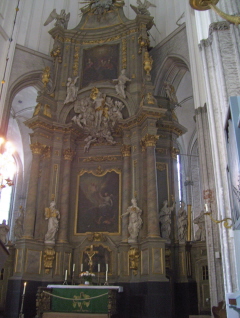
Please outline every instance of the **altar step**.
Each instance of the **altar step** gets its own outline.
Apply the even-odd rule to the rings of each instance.
[[[106,314],[93,314],[75,313],[69,313],[51,312],[44,312],[42,316],[42,318],[76,318],[108,318],[108,315]]]

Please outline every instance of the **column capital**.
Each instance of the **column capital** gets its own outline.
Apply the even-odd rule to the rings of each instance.
[[[69,148],[68,148],[64,150],[63,153],[64,160],[72,161],[73,158],[75,154],[75,152]]]
[[[141,140],[143,145],[146,147],[155,147],[156,145],[157,140],[159,139],[159,135],[155,135],[147,134],[141,139],[143,140]]]
[[[131,147],[132,146],[128,145],[123,144],[121,150],[123,158],[124,157],[129,157],[131,154]]]
[[[33,154],[37,154],[41,155],[46,147],[46,145],[44,145],[38,142],[37,142],[30,144],[30,148]]]

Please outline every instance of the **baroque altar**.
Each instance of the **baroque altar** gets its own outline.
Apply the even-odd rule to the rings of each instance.
[[[151,287],[156,287],[155,292],[162,301],[158,308],[159,312],[165,307],[165,300],[169,297],[170,288],[166,274],[165,246],[175,240],[172,224],[166,238],[162,236],[159,221],[159,211],[164,201],[173,206],[178,195],[176,180],[176,160],[178,152],[176,139],[186,131],[184,127],[180,125],[174,112],[176,105],[175,101],[154,94],[154,87],[151,77],[153,62],[150,52],[149,30],[155,24],[146,7],[136,9],[137,15],[134,20],[127,19],[123,10],[124,2],[116,0],[88,2],[81,12],[81,22],[72,30],[67,29],[67,18],[63,11],[60,15],[53,13],[52,18],[56,20],[55,26],[49,32],[53,39],[52,55],[52,67],[46,67],[42,74],[42,88],[39,92],[33,117],[25,122],[26,126],[31,129],[31,148],[33,156],[24,219],[23,234],[16,242],[16,254],[13,277],[28,280],[36,287],[39,281],[61,283],[66,272],[66,280],[73,278],[73,272],[89,271],[88,251],[90,247],[94,254],[91,260],[91,272],[97,273],[102,281],[107,270],[110,284],[117,283],[128,287],[126,301],[130,304],[136,290],[146,306],[150,307]],[[149,295],[141,294],[142,286],[149,291]],[[68,291],[77,289],[72,287],[63,289]],[[172,209],[169,218],[173,219]],[[163,296],[162,289],[167,290]],[[91,292],[96,290],[91,287]]]

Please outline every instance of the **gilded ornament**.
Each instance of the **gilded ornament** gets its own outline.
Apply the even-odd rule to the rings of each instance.
[[[166,155],[167,153],[167,149],[163,148],[157,148],[156,151],[157,153]],[[161,135],[160,137],[162,137]]]
[[[45,273],[48,274],[50,273],[50,271],[53,267],[53,262],[55,258],[55,254],[56,254],[54,249],[50,247],[49,247],[44,250],[43,260],[44,258],[44,263]]]
[[[51,154],[51,150],[49,146],[46,146],[44,149],[42,154],[44,159],[49,159]]]
[[[44,85],[44,87],[46,87],[50,80],[50,67],[46,66],[43,70],[42,78],[42,82]]]
[[[43,104],[39,103],[35,106],[35,109],[33,115],[34,116],[38,115],[40,111],[42,105]]]
[[[156,145],[157,140],[159,139],[159,135],[154,135],[146,134],[146,136],[142,138],[142,142],[144,143],[146,147],[155,147]]]
[[[128,253],[129,257],[129,268],[133,270],[134,270],[134,275],[138,274],[137,273],[138,268],[140,259],[140,254],[139,249],[131,247]]]
[[[215,11],[218,15],[227,21],[236,25],[236,26],[240,24],[240,16],[236,16],[227,14],[220,10],[216,5],[217,4],[219,0],[189,0],[189,2],[192,8],[199,11],[202,11],[211,9]]]
[[[131,154],[131,147],[132,146],[128,145],[123,144],[121,150],[123,158],[124,157],[129,157]]]
[[[68,148],[64,150],[63,153],[64,160],[72,161],[73,157],[75,154],[75,152],[69,148]]]
[[[58,63],[62,63],[61,49],[60,46],[58,46],[50,52],[50,54],[54,59],[54,63],[57,59]]]
[[[125,37],[123,40],[122,38],[122,69],[126,69],[127,67],[127,41]]]
[[[155,100],[151,92],[147,93],[146,100],[147,98],[147,104],[155,105],[153,104],[155,104]]]
[[[47,103],[46,105],[45,103],[44,108],[43,114],[48,117],[51,118],[52,118],[51,110],[49,105]]]
[[[44,145],[38,142],[34,142],[36,143],[30,144],[30,148],[33,154],[42,154],[42,153],[44,150],[46,146],[47,145]]]
[[[91,99],[95,100],[99,92],[98,88],[94,87],[93,87],[91,91],[90,98],[91,96]]]
[[[150,42],[147,36],[145,37],[144,38],[141,34],[138,39],[139,49],[138,53],[141,54],[143,50],[143,49],[147,50],[150,44]],[[145,31],[146,27],[144,24],[144,27],[141,29],[144,29]]]
[[[87,239],[91,242],[96,241],[100,242],[100,241],[104,242],[108,239],[107,238],[103,233],[97,233],[93,232],[92,234],[91,232],[91,236],[90,234]]]
[[[151,79],[150,71],[152,70],[153,59],[152,58],[147,51],[144,54],[144,62],[143,60],[144,69],[146,73],[147,77]]]
[[[101,156],[99,157],[90,157],[83,159],[83,162],[96,162],[111,161],[117,161],[117,157],[115,156]]]
[[[158,163],[156,164],[157,170],[161,171],[165,171],[167,168],[167,164],[163,163]]]

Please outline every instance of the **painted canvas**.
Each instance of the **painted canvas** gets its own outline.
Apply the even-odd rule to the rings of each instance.
[[[78,191],[77,195],[76,222],[76,234],[82,234],[88,232],[98,232],[119,233],[119,227],[120,229],[119,221],[120,205],[121,173],[118,171],[113,170],[104,172],[100,175],[95,175],[94,172],[90,172],[86,171],[81,173],[78,177]]]
[[[82,78],[82,87],[87,86],[88,84],[100,81],[111,80],[116,79],[118,76],[119,54],[119,45],[102,45],[104,46],[99,46],[83,51],[83,55]]]

